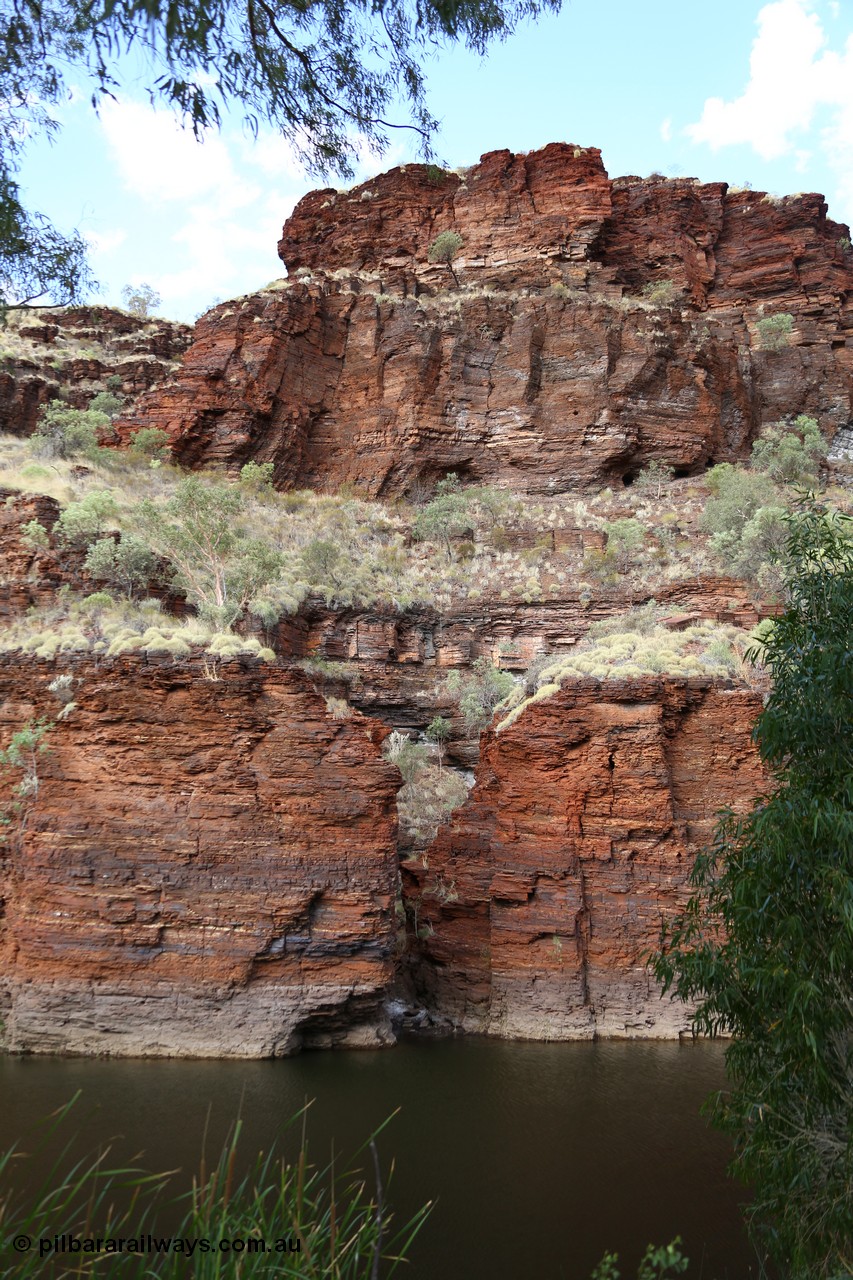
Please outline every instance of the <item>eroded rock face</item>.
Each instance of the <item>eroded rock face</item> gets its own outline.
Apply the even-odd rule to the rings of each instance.
[[[552,144],[522,156],[504,150],[488,153],[461,176],[417,164],[394,169],[348,192],[315,191],[300,201],[283,230],[278,253],[290,272],[303,268],[324,271],[339,269],[381,271],[390,283],[411,287],[420,276],[444,287],[449,277],[446,266],[428,264],[428,248],[441,231],[455,231],[465,239],[456,269],[460,280],[476,279],[477,285],[510,288],[547,285],[563,277],[552,269],[555,263],[583,263],[612,211],[610,183],[598,149]]]
[[[574,589],[558,600],[527,603],[495,599],[461,604],[442,612],[426,606],[412,608],[403,613],[355,608],[334,610],[324,605],[305,606],[298,616],[280,622],[275,641],[278,650],[296,659],[311,657],[348,665],[355,679],[325,685],[325,691],[348,700],[365,713],[405,731],[423,732],[436,714],[449,719],[454,729],[446,748],[449,758],[463,768],[475,768],[480,748],[465,729],[458,701],[446,689],[449,672],[470,670],[480,657],[520,677],[542,653],[568,653],[594,623],[647,602],[651,592],[613,591],[583,603]],[[677,628],[707,619],[750,629],[771,610],[767,604],[756,607],[740,581],[724,578],[698,578],[657,589],[654,596]]]
[[[724,804],[743,810],[766,781],[750,733],[762,702],[755,693],[710,682],[662,677],[617,682],[581,681],[531,706],[507,729],[486,735],[476,785],[468,801],[430,847],[426,863],[406,863],[405,893],[424,942],[417,979],[425,1006],[460,1029],[506,1037],[538,1039],[671,1036],[689,1028],[689,1010],[660,997],[643,958],[658,942],[661,923],[685,902],[695,853],[710,838],[716,811]]]
[[[686,473],[745,455],[760,426],[789,414],[810,413],[830,437],[853,419],[853,257],[844,246],[847,228],[828,219],[822,196],[777,199],[686,179],[608,179],[597,150],[555,144],[522,157],[494,151],[461,177],[414,165],[391,171],[345,194],[323,189],[304,197],[285,226],[279,251],[293,277],[285,286],[224,305],[202,318],[178,378],[147,395],[121,429],[125,437],[142,422],[166,429],[181,463],[235,466],[253,458],[274,461],[278,485],[331,487],[350,482],[374,497],[406,492],[416,480],[455,472],[463,478],[543,493],[629,479],[654,456]],[[444,230],[457,231],[464,243],[454,264],[458,288],[447,266],[428,262],[429,244]],[[778,312],[793,317],[789,343],[779,350],[765,350],[759,321]],[[665,282],[664,299],[653,305],[638,296],[645,286]]]
[[[79,306],[27,313],[23,322],[6,330],[4,343],[10,350],[0,365],[0,431],[26,436],[35,431],[41,409],[52,400],[61,397],[73,408],[86,409],[94,395],[108,389],[130,402],[171,374],[192,340],[192,326],[155,318],[145,320],[112,308]]]
[[[24,613],[32,606],[50,599],[67,577],[62,568],[32,545],[25,536],[25,525],[37,520],[47,531],[52,529],[60,514],[59,504],[49,496],[40,494],[31,495],[0,487],[0,621],[6,622]]]
[[[40,785],[23,830],[13,824],[2,868],[0,951],[6,1047],[13,1051],[251,1057],[281,1055],[305,1045],[380,1044],[393,1039],[383,1005],[391,975],[396,885],[396,770],[380,759],[379,744],[388,730],[361,716],[336,721],[300,674],[226,663],[220,680],[205,679],[202,659],[178,666],[125,658],[109,662],[80,661],[73,666],[75,710],[51,732],[51,752],[39,762]],[[0,669],[0,739],[5,743],[26,721],[59,708],[46,686],[57,673],[51,664],[6,655]]]

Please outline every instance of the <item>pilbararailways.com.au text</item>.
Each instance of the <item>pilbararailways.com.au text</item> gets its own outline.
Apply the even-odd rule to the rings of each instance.
[[[254,1237],[239,1237],[216,1240],[200,1237],[180,1237],[160,1236],[147,1233],[136,1236],[115,1237],[105,1236],[80,1236],[69,1234],[41,1237],[33,1237],[23,1234],[17,1235],[8,1242],[15,1252],[22,1253],[37,1249],[40,1257],[62,1254],[107,1254],[126,1253],[149,1254],[182,1254],[190,1258],[194,1253],[276,1254],[301,1252],[301,1240],[297,1237],[283,1237],[270,1241]]]

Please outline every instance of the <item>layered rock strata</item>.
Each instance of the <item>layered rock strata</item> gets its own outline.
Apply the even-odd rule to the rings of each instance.
[[[528,707],[513,724],[485,736],[475,790],[422,860],[405,863],[405,896],[423,944],[415,971],[419,998],[433,1015],[460,1030],[530,1039],[669,1036],[688,1030],[690,1011],[661,997],[644,960],[658,944],[661,923],[686,902],[689,875],[697,850],[709,840],[718,807],[746,808],[767,782],[750,733],[761,703],[756,693],[702,679],[662,677],[609,682],[579,681]]]
[[[304,1046],[381,1044],[392,1038],[383,1002],[393,969],[394,905],[397,888],[395,797],[400,775],[379,756],[384,727],[359,715],[336,721],[300,674],[230,663],[221,664],[219,680],[206,679],[203,660],[180,665],[125,659],[73,663],[75,709],[51,731],[49,753],[38,760],[38,790],[9,829],[2,878],[0,936],[5,1046],[12,1051],[237,1057],[275,1056]],[[55,717],[58,704],[46,687],[57,673],[53,665],[7,655],[0,669],[0,741],[40,714]]]
[[[304,197],[285,226],[279,250],[292,276],[282,286],[218,307],[201,320],[178,377],[147,395],[121,429],[124,436],[143,423],[166,429],[181,463],[235,466],[252,458],[273,461],[279,486],[357,486],[371,496],[390,496],[453,471],[468,481],[495,483],[538,493],[625,481],[654,456],[688,474],[716,461],[744,457],[760,426],[790,414],[809,413],[830,437],[853,420],[853,264],[846,227],[828,220],[822,196],[777,199],[686,179],[608,179],[598,151],[556,144],[525,156],[491,152],[465,174],[440,174],[421,165],[395,169],[347,193],[322,190]],[[452,280],[447,267],[429,262],[429,246],[446,229],[463,237]],[[777,350],[767,348],[760,320],[776,314],[791,316],[791,332]],[[638,295],[656,283],[662,291],[654,303]]]
[[[0,431],[27,436],[35,430],[42,406],[59,397],[73,408],[86,409],[94,395],[107,389],[131,402],[173,373],[192,339],[192,326],[156,318],[144,319],[107,307],[72,307],[22,314],[16,327],[9,325],[4,336],[4,352],[0,360]]]
[[[33,605],[49,600],[68,577],[69,564],[60,565],[57,560],[42,553],[27,540],[24,530],[27,524],[35,520],[47,530],[51,530],[59,517],[59,504],[49,496],[41,494],[26,494],[0,487],[0,620],[6,622],[24,613]],[[71,555],[70,561],[82,559]]]
[[[335,610],[314,601],[279,625],[276,641],[278,651],[295,659],[321,659],[348,667],[345,679],[319,681],[318,686],[399,730],[422,732],[437,713],[451,721],[452,733],[446,748],[450,759],[462,768],[474,768],[479,758],[479,745],[466,731],[457,699],[447,693],[448,674],[469,671],[480,657],[519,677],[544,653],[556,655],[567,652],[584,637],[591,624],[647,602],[650,592],[613,591],[583,603],[575,590],[558,600],[529,603],[497,600],[457,605],[442,612],[426,606],[405,611],[357,609]],[[706,619],[749,629],[771,610],[767,604],[757,607],[738,580],[705,578],[659,587],[654,595],[674,630]]]

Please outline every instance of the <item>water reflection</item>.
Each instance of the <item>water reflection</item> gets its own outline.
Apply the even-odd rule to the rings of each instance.
[[[278,1062],[97,1061],[78,1059],[0,1059],[0,1146],[27,1137],[35,1123],[80,1090],[84,1091],[75,1115],[91,1144],[119,1136],[116,1153],[143,1152],[150,1168],[196,1169],[208,1112],[210,1148],[220,1144],[238,1112],[245,1122],[245,1151],[266,1148],[306,1098],[312,1098],[310,1140],[317,1159],[326,1157],[333,1135],[336,1148],[351,1151],[398,1106],[402,1110],[379,1140],[384,1163],[397,1162],[390,1199],[402,1215],[430,1197],[439,1200],[413,1254],[412,1280],[520,1280],[584,1280],[606,1249],[620,1251],[627,1275],[648,1242],[662,1243],[681,1233],[694,1264],[690,1274],[709,1280],[738,1280],[757,1273],[736,1209],[742,1192],[725,1177],[728,1146],[697,1114],[702,1099],[723,1083],[721,1048],[708,1044],[522,1044],[472,1040],[402,1044],[392,1051],[338,1054],[318,1053]],[[286,1148],[295,1145],[292,1132],[282,1138]]]

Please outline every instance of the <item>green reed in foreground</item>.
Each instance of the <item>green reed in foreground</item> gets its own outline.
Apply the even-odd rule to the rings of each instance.
[[[60,1150],[41,1186],[30,1192],[19,1192],[17,1175],[25,1158],[14,1149],[0,1154],[0,1277],[69,1277],[119,1274],[124,1277],[196,1277],[200,1280],[269,1276],[332,1280],[384,1280],[394,1274],[429,1212],[429,1203],[397,1229],[387,1206],[375,1141],[384,1124],[355,1155],[370,1159],[370,1177],[348,1163],[339,1169],[334,1154],[324,1167],[309,1164],[303,1114],[302,1140],[296,1160],[289,1161],[274,1149],[258,1155],[245,1173],[238,1168],[239,1120],[210,1169],[203,1158],[190,1191],[176,1197],[169,1192],[170,1172],[150,1174],[136,1167],[111,1167],[107,1151],[75,1160],[70,1141]],[[47,1140],[53,1141],[71,1103],[54,1116]],[[157,1228],[158,1221],[179,1222],[171,1233]]]

